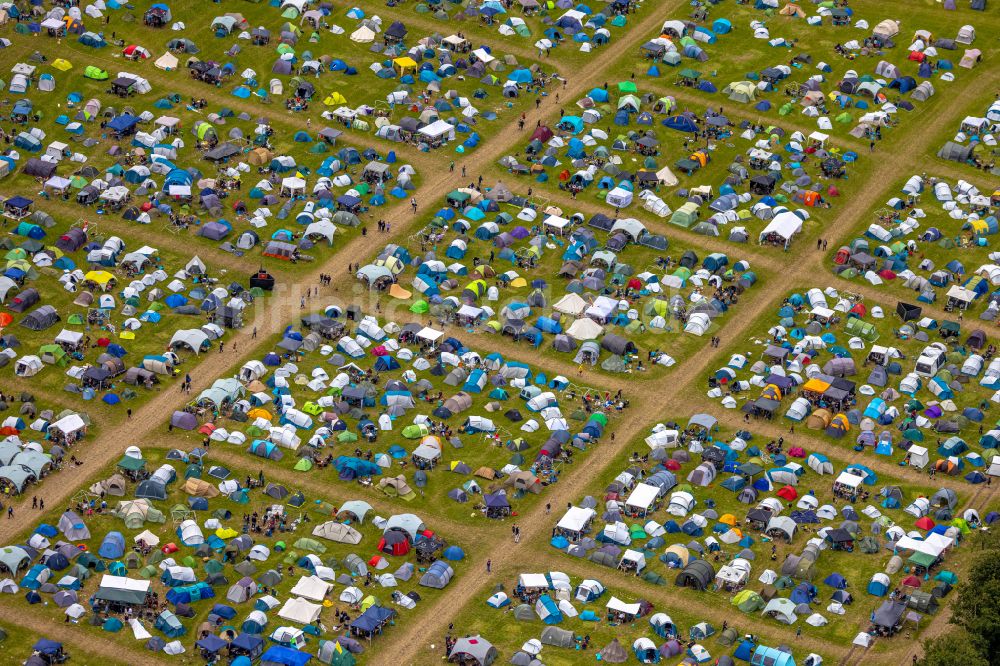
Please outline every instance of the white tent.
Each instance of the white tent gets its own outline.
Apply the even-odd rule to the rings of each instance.
[[[289,593],[315,601],[322,601],[332,589],[333,585],[313,575],[301,577],[294,587],[293,587]]]
[[[278,616],[283,619],[302,624],[310,624],[318,620],[321,611],[323,607],[321,604],[314,604],[299,597],[289,598],[278,612]]]

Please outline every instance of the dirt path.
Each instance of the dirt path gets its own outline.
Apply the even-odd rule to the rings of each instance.
[[[44,637],[64,643],[65,648],[71,658],[69,663],[95,666],[92,660],[98,658],[105,660],[106,664],[177,664],[176,658],[169,658],[161,653],[154,653],[144,649],[139,641],[131,641],[131,630],[128,626],[122,629],[122,633],[128,633],[130,644],[120,641],[106,640],[94,635],[95,628],[88,626],[64,623],[62,612],[55,618],[49,613],[43,614],[12,607],[6,604],[0,604],[0,622],[9,625],[14,625],[32,632],[36,638]],[[29,655],[10,655],[2,660],[10,664],[21,664]],[[85,651],[86,655],[73,655],[74,649]]]

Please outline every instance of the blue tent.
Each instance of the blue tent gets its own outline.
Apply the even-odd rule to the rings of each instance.
[[[531,83],[533,80],[533,76],[530,70],[523,68],[512,71],[508,76],[508,80],[515,81],[516,83],[523,84]]]
[[[442,555],[446,559],[452,561],[459,561],[464,559],[465,555],[464,551],[460,547],[453,545],[445,549]]]
[[[556,602],[546,594],[541,596],[538,601],[544,609],[547,614],[542,620],[545,624],[552,625],[560,623],[563,618],[563,616]]]
[[[824,584],[835,589],[842,590],[847,587],[847,582],[843,575],[835,572],[827,576],[824,580]]]
[[[137,125],[139,118],[131,114],[123,114],[118,116],[117,116],[107,123],[107,128],[119,134],[127,132],[133,129]]]
[[[304,666],[312,659],[312,655],[298,650],[278,645],[273,645],[264,652],[261,656],[262,663],[271,664],[277,664],[283,666]]]
[[[793,655],[787,652],[783,652],[778,649],[761,645],[756,648],[752,657],[752,664],[769,664],[769,666],[795,666],[795,661]]]
[[[695,133],[698,129],[693,120],[684,116],[672,116],[662,121],[662,124],[668,128],[682,132],[689,133]]]
[[[112,531],[107,534],[98,550],[98,554],[102,557],[108,559],[116,559],[121,558],[124,554],[125,546],[125,542],[123,534],[116,531]]]

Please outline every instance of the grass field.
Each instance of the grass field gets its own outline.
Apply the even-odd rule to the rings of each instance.
[[[732,379],[751,382],[732,395],[737,409],[757,398],[768,368],[752,370],[789,294],[830,285],[887,315],[873,323],[864,349],[850,349],[847,318],[819,330],[831,338],[813,360],[825,365],[836,353],[859,361],[855,382],[870,382],[861,361],[873,343],[892,344],[905,355],[887,385],[896,388],[925,344],[891,316],[898,298],[913,301],[900,278],[875,286],[829,274],[836,251],[867,231],[911,173],[973,182],[987,197],[996,188],[984,170],[934,157],[967,115],[984,115],[998,87],[994,33],[1000,27],[996,12],[950,11],[933,1],[853,0],[847,27],[832,27],[827,6],[801,5],[805,15],[823,14],[821,23],[724,0],[706,5],[707,17],[679,0],[638,3],[617,17],[611,5],[543,2],[537,15],[521,8],[531,4],[490,0],[486,15],[474,8],[479,4],[364,1],[347,7],[289,3],[171,4],[173,14],[159,30],[142,22],[146,4],[109,9],[107,20],[84,13],[84,30],[103,33],[102,48],[86,46],[75,32],[58,39],[26,20],[0,25],[5,82],[0,125],[9,136],[0,189],[4,202],[17,194],[34,200],[33,209],[52,216],[38,244],[3,230],[4,271],[33,268],[39,273],[16,285],[38,287],[44,303],[54,305],[62,320],[38,332],[20,326],[5,300],[2,335],[20,339],[3,371],[4,394],[31,394],[35,409],[84,412],[91,424],[74,462],[3,503],[14,515],[0,523],[1,543],[37,545],[66,509],[102,498],[85,491],[109,477],[129,445],[141,449],[147,470],[173,465],[178,478],[166,486],[166,498],[152,502],[165,521],[126,525],[107,513],[135,495],[136,483],[127,482],[123,496],[106,496],[107,509],[84,517],[92,536],[79,542],[96,554],[107,532],[121,531],[126,545],[123,556],[97,558],[95,567],[148,578],[162,600],[161,551],[136,558],[129,551],[138,532],[150,528],[161,543],[177,543],[180,566],[191,566],[198,581],[221,567],[214,598],[192,604],[179,658],[144,649],[126,627],[116,635],[90,625],[90,614],[66,627],[48,587],[32,606],[25,598],[26,567],[6,573],[23,588],[0,606],[0,626],[11,629],[4,647],[14,660],[27,658],[34,636],[63,639],[74,661],[114,663],[205,663],[194,644],[214,602],[240,577],[235,561],[221,562],[244,514],[281,502],[287,508],[286,531],[250,535],[271,550],[253,561],[254,579],[270,568],[283,573],[273,592],[283,604],[314,554],[339,577],[352,553],[366,563],[375,555],[386,524],[380,518],[412,512],[442,542],[464,550],[464,559],[450,561],[456,575],[442,591],[418,584],[428,564],[413,553],[385,556],[394,572],[404,561],[415,565],[414,576],[393,589],[354,573],[322,598],[318,627],[307,627],[305,652],[343,634],[333,611],[361,612],[339,600],[348,583],[400,615],[355,658],[362,663],[435,663],[443,658],[444,635],[478,634],[492,642],[504,662],[546,626],[532,618],[517,621],[510,609],[496,610],[484,604],[500,588],[512,595],[520,573],[565,572],[573,590],[583,579],[599,579],[608,591],[593,603],[574,602],[575,611],[593,610],[598,622],[567,618],[559,626],[578,638],[590,635],[588,648],[544,646],[539,660],[549,665],[597,661],[596,651],[617,636],[632,663],[635,638],[646,636],[659,645],[646,617],[616,627],[604,616],[610,596],[671,615],[682,636],[697,622],[710,622],[718,633],[702,641],[712,660],[734,652],[717,638],[724,621],[741,637],[794,652],[797,664],[813,653],[834,664],[907,664],[921,653],[919,641],[946,632],[947,609],[906,624],[895,638],[878,638],[868,650],[852,644],[882,600],[865,592],[891,555],[884,532],[890,525],[915,530],[916,517],[903,511],[917,496],[955,490],[955,515],[997,507],[990,487],[962,479],[981,461],[954,448],[958,474],[934,478],[901,463],[904,415],[873,427],[892,434],[893,448],[887,456],[857,445],[858,423],[841,439],[782,418],[795,395],[784,395],[774,418],[744,421],[741,412],[719,406],[732,384],[708,393],[737,351],[750,360]],[[91,398],[68,392],[65,371],[93,362],[105,347],[91,348],[64,366],[47,364],[33,377],[15,377],[11,366],[22,355],[35,353],[64,327],[123,345],[125,366],[139,365],[144,356],[162,353],[175,330],[205,324],[201,295],[189,278],[179,292],[198,308],[186,316],[164,307],[161,320],[120,339],[128,279],[119,266],[104,266],[119,279],[109,314],[115,330],[67,322],[88,312],[58,281],[68,267],[51,247],[62,234],[85,223],[93,242],[117,235],[128,252],[146,245],[157,249],[154,261],[170,278],[196,254],[222,286],[245,281],[261,266],[276,277],[277,289],[247,310],[243,330],[226,331],[224,353],[179,351],[178,375],[194,377],[191,395],[167,381],[108,405],[102,398],[128,389],[118,377]],[[797,462],[806,468],[795,487],[798,498],[781,500],[785,516],[809,492],[837,512],[818,524],[800,523],[790,543],[776,541],[743,523],[747,511],[794,479],[782,477],[750,505],[721,487],[730,470],[705,487],[686,479],[700,459],[699,445],[676,461],[697,502],[688,514],[622,517],[652,576],[636,577],[614,569],[626,543],[606,558],[608,566],[552,547],[553,528],[566,505],[592,498],[598,515],[591,537],[603,530],[604,514],[631,490],[613,486],[625,468],[647,480],[657,464],[643,440],[655,424],[706,411],[719,419],[704,444],[735,444],[738,430],[754,433],[747,445],[764,468]],[[576,365],[547,332],[537,346],[451,319],[447,312],[467,301],[492,308],[485,318],[501,327],[513,304],[533,302],[525,323],[553,314],[552,304],[568,291],[560,275],[567,237],[541,227],[546,213],[574,219],[568,228],[578,234],[596,214],[635,219],[650,233],[667,239],[666,250],[635,241],[613,250],[613,263],[591,262],[611,236],[597,228],[581,270],[600,265],[612,274],[605,295],[625,301],[622,324],[633,317],[644,326],[610,325],[638,346],[629,373]],[[367,396],[349,410],[325,375],[334,377],[352,360],[364,372],[383,354],[363,340],[358,358],[331,364],[332,348],[345,342],[336,334],[307,344],[331,348],[293,355],[304,314],[357,304],[382,322],[439,327],[484,357],[494,351],[509,362],[487,367],[485,387],[453,416],[437,416],[462,445],[443,440],[438,466],[427,471],[425,486],[410,458],[424,433],[401,432],[416,415],[429,416],[466,385],[462,379],[445,383],[453,360],[419,369],[394,347],[395,332],[383,343],[403,367],[354,377]],[[852,465],[879,477],[857,503],[859,536],[875,536],[880,549],[876,555],[823,550],[810,577],[819,594],[792,626],[731,605],[733,591],[696,591],[674,585],[676,573],[663,558],[668,544],[687,544],[717,570],[744,549],[754,559],[746,588],[761,591],[764,568],[780,569],[819,529],[840,526],[844,502],[835,502],[831,487],[837,473]],[[658,282],[684,254],[694,271],[713,253],[725,253],[732,272],[720,271],[723,288],[748,269],[756,279],[699,338],[666,312],[666,330],[650,326],[657,294],[631,277]],[[927,377],[916,394],[923,410],[943,402],[944,416],[920,422],[932,465],[941,457],[933,425],[987,402],[982,422],[959,421],[956,435],[988,462],[993,451],[978,440],[991,427],[993,389],[979,384],[982,373],[962,373],[971,351],[965,339],[978,326],[986,331],[986,348],[994,342],[992,327],[976,320],[993,287],[976,300],[947,356],[948,398],[933,395]],[[496,298],[468,299],[465,271],[452,266],[440,296],[450,300],[410,309],[421,296],[413,284],[417,262],[398,273],[404,299],[367,291],[348,265],[370,263],[387,244],[426,260],[429,251],[445,263],[491,262]],[[500,232],[520,226],[528,233],[504,251],[470,233],[464,257],[445,256],[459,234],[446,212],[448,193],[498,181],[543,213],[519,219],[522,203],[502,204],[479,221],[470,210],[452,209],[476,226],[506,213]],[[968,276],[990,260],[990,234],[974,247],[927,186],[918,205],[928,213],[906,241],[935,225],[962,247],[919,239],[908,263],[922,277],[933,269],[916,269],[923,258],[940,267],[957,258]],[[253,405],[269,412],[254,424],[198,399],[213,381],[278,348],[282,358],[253,386]],[[679,46],[705,49],[707,60],[697,61],[690,50],[676,67],[658,62],[658,75],[640,48],[669,20],[691,21]],[[939,44],[929,78],[918,71],[922,45],[913,43],[917,30],[948,40],[973,24],[984,61],[973,69],[958,66],[968,45]],[[359,499],[372,507],[359,529],[360,544],[310,539],[314,527],[335,517],[335,508]],[[820,115],[831,118],[825,150],[848,159],[845,179],[823,176],[820,155],[795,156],[790,143],[820,128]],[[871,93],[834,92],[852,68],[865,83],[889,84],[897,75],[880,60],[935,88],[929,99],[882,87],[878,100]],[[403,118],[452,122],[456,136],[441,148],[390,139]],[[899,20],[894,47],[840,56],[833,46],[862,39],[883,19]],[[798,211],[802,230],[786,245],[759,244],[769,212]],[[720,91],[732,81],[757,83],[763,69],[788,66],[788,74],[745,104]],[[659,285],[661,295],[691,307],[711,286],[680,273]],[[721,135],[693,137],[661,123],[679,114],[696,114],[703,129],[711,112],[727,117]],[[38,441],[47,450],[45,423],[4,421],[5,452]],[[282,487],[209,497],[208,509],[190,508],[193,495],[212,495],[226,472],[244,486],[260,475]],[[77,196],[90,183],[98,189],[125,186],[135,209],[124,215],[104,201],[82,206]],[[771,166],[750,158],[755,146],[783,159],[772,201],[747,186]],[[971,532],[920,585],[926,591],[942,569],[953,571],[960,582],[976,544]],[[540,479],[538,495],[483,476],[480,468],[532,471]],[[678,183],[651,185],[647,208],[630,178],[669,166]],[[501,521],[484,517],[483,494],[506,488],[513,513]],[[390,380],[414,389],[414,408],[390,409],[379,402]],[[210,420],[228,436],[167,426],[175,409],[198,410],[197,428]],[[839,616],[824,579],[842,572],[855,599]],[[873,151],[864,132],[849,133],[864,113],[889,112]],[[149,93],[117,97],[108,89],[122,71],[144,77]],[[553,392],[560,411],[537,411],[519,396],[525,384]],[[166,71],[155,64],[174,39],[189,39],[198,48]],[[602,396],[609,423],[594,437],[581,394]],[[192,518],[215,547],[199,550],[180,544],[180,521]],[[220,67],[216,86],[195,79],[187,71],[189,57]],[[499,440],[462,429],[468,416],[487,416],[499,426]],[[370,161],[387,165],[390,179],[381,187],[363,180]],[[378,481],[402,474],[413,497],[384,491]],[[608,191],[634,188],[632,203],[618,211],[608,203]],[[233,145],[232,155],[215,163],[204,155],[216,139]],[[566,439],[554,463],[536,457],[551,437]],[[782,437],[795,456],[775,462],[766,443]],[[691,225],[672,218],[689,198],[700,207]],[[829,207],[794,199],[796,187],[821,192]],[[901,508],[882,507],[880,491],[887,486],[900,489]],[[444,53],[441,38],[461,34],[470,49]],[[375,465],[370,474],[343,473],[347,457]],[[718,516],[753,539],[730,544]],[[935,304],[925,304],[924,315],[947,319],[943,291]],[[267,611],[266,638],[280,625],[302,625]],[[643,531],[647,520],[668,525],[662,543]],[[276,428],[301,413],[315,421],[295,431]],[[834,474],[818,475],[806,456],[825,456]],[[235,633],[255,601],[238,604],[230,624]],[[121,50],[132,44],[148,49],[149,58],[129,61]],[[817,113],[799,102],[813,76]],[[391,593],[418,593],[415,609],[404,609]],[[66,254],[84,274],[90,247]],[[595,177],[576,195],[568,187],[586,170]],[[536,127],[548,125],[556,137],[529,144]],[[78,598],[88,599],[102,576],[89,575]],[[789,313],[788,329],[806,326],[806,312]],[[19,63],[36,65],[25,94]],[[260,46],[249,37],[259,27],[270,31],[270,41]],[[395,20],[406,24],[400,47],[392,46]],[[704,151],[706,163],[686,174],[695,151]],[[699,533],[686,522],[694,514],[708,515]],[[559,125],[567,116],[586,116],[580,128]],[[669,354],[673,365],[652,364],[650,354]],[[830,621],[818,628],[804,621],[815,612]],[[14,416],[24,403],[12,400],[0,418]],[[873,396],[857,395],[857,410],[868,409]],[[362,422],[371,419],[374,437],[365,442]],[[157,118],[178,118],[174,135]],[[526,364],[530,378],[504,376]],[[211,485],[200,489],[184,477],[203,477]],[[671,109],[653,110],[660,98],[672,98]],[[327,433],[318,421],[338,411]],[[322,272],[333,281],[313,293]],[[45,511],[31,508],[31,498],[45,499]],[[379,232],[377,221],[388,220],[392,231]],[[216,241],[202,235],[206,228],[222,234]],[[672,532],[671,518],[691,533]],[[902,409],[909,396],[888,399]],[[909,571],[891,575],[894,588]],[[469,501],[451,499],[464,487]]]

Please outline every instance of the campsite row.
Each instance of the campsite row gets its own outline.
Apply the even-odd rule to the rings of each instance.
[[[499,108],[485,108],[490,97],[507,100],[507,116],[523,93],[526,99],[543,89],[552,77],[536,63],[519,64],[516,56],[496,53],[490,42],[476,45],[460,34],[422,33],[407,27],[402,21],[387,21],[358,7],[338,10],[329,2],[314,9],[297,1],[280,3],[280,14],[266,7],[246,9],[246,13],[232,12],[212,18],[174,16],[170,6],[160,3],[146,11],[142,25],[135,25],[130,35],[134,42],[109,40],[106,34],[85,29],[92,17],[84,17],[79,7],[53,7],[34,30],[57,39],[70,39],[95,51],[116,50],[139,70],[155,65],[157,79],[176,78],[183,69],[191,81],[229,90],[238,103],[283,104],[285,110],[312,118],[319,115],[347,131],[412,144],[423,150],[439,147],[461,135],[463,149],[474,149],[484,137],[478,123],[487,121],[486,135],[499,130]],[[126,97],[150,92],[148,78],[125,72],[113,77],[107,70],[93,64],[87,74],[91,79],[112,81],[110,93]]]
[[[716,330],[758,278],[746,261],[733,261],[719,252],[704,256],[670,241],[635,218],[613,219],[600,213],[590,216],[536,203],[498,183],[490,189],[462,188],[452,191],[427,224],[407,245],[388,244],[371,263],[360,267],[356,277],[368,288],[381,291],[409,306],[413,315],[426,315],[482,331],[571,355],[574,363],[595,366],[609,372],[635,372],[673,364],[700,344],[696,339]]]
[[[243,365],[236,377],[220,378],[169,419],[171,427],[191,432],[193,436],[294,471],[336,477],[378,497],[387,496],[453,517],[468,516],[470,502],[475,516],[501,520],[549,486],[600,441],[615,415],[626,408],[626,399],[574,384],[564,376],[549,377],[538,369],[495,353],[483,356],[456,339],[421,324],[382,322],[352,306],[345,312],[333,306],[321,314],[307,315],[296,327],[288,329],[272,351]]]
[[[873,212],[874,219],[859,236],[837,250],[833,257],[834,271],[843,278],[862,277],[870,283],[921,303],[937,303],[948,312],[972,313],[980,309],[979,318],[985,321],[996,321],[998,309],[996,288],[1000,285],[1000,274],[990,242],[1000,227],[997,220],[1000,209],[1000,190],[991,191],[964,180],[953,182],[946,178],[915,174],[907,179],[891,198]]]
[[[642,209],[641,216],[657,216],[678,227],[707,236],[722,236],[735,243],[749,242],[788,249],[807,224],[813,232],[829,217],[859,155],[838,145],[825,133],[816,131],[809,134],[727,117],[720,108],[711,107],[699,114],[686,108],[672,96],[653,92],[641,93],[633,81],[620,81],[615,95],[605,87],[596,87],[578,101],[579,115],[563,114],[553,128],[543,124],[534,129],[523,153],[507,154],[500,164],[513,174],[530,176],[545,189],[554,187],[574,198],[589,194],[617,212]]]
[[[184,102],[178,93],[168,93],[140,111],[132,105],[118,109],[65,84],[58,84],[56,94],[65,94],[68,112],[50,118],[39,110],[43,102],[29,89],[29,97],[16,101],[11,118],[19,128],[12,138],[14,149],[0,161],[2,172],[22,174],[15,182],[35,182],[46,208],[63,215],[115,216],[138,225],[154,225],[175,234],[187,233],[208,247],[215,247],[239,257],[251,252],[284,262],[311,261],[323,246],[333,246],[335,232],[344,233],[359,225],[366,212],[387,204],[387,199],[406,199],[416,190],[416,171],[410,164],[398,164],[395,153],[345,147],[332,154],[340,130],[322,128],[316,132],[301,130],[283,136],[266,118],[222,108],[199,120],[201,111]],[[10,197],[9,214],[20,216],[30,213],[34,202],[26,197]],[[38,66],[22,63],[17,66],[35,77]]]
[[[68,509],[57,509],[49,522],[40,522],[26,541],[0,550],[0,567],[6,576],[0,588],[16,604],[45,604],[51,619],[91,625],[94,632],[127,633],[148,650],[173,655],[192,652],[205,661],[225,655],[233,664],[272,663],[303,663],[314,653],[323,664],[353,664],[392,625],[420,612],[420,602],[448,586],[465,554],[459,546],[449,544],[415,515],[405,513],[382,518],[365,501],[348,501],[339,506],[266,482],[263,473],[243,480],[238,473],[213,462],[209,449],[144,452],[130,446],[112,473],[78,496]]]
[[[556,519],[550,545],[565,554],[636,576],[650,585],[674,585],[680,597],[698,605],[706,595],[725,595],[740,612],[802,627],[802,631],[864,646],[877,637],[891,637],[904,629],[919,631],[958,578],[948,567],[948,559],[969,531],[1000,517],[962,508],[958,495],[951,489],[926,490],[886,477],[859,463],[846,464],[797,445],[795,437],[766,442],[747,429],[724,434],[710,414],[696,414],[685,423],[658,423],[638,445],[592,484],[592,492]],[[878,597],[872,621],[866,623],[869,606],[860,595]],[[854,633],[859,624],[866,628],[859,636]]]
[[[758,0],[729,7],[701,6],[688,17],[665,20],[659,35],[644,44],[639,51],[649,77],[673,76],[675,84],[704,97],[708,103],[724,97],[729,101],[749,105],[760,115],[796,117],[824,132],[844,133],[857,138],[881,140],[883,131],[909,122],[919,114],[920,107],[937,94],[945,94],[963,69],[972,70],[982,61],[982,50],[971,47],[976,40],[976,26],[961,22],[972,17],[935,11],[925,12],[915,9],[905,17],[897,16],[885,18],[880,6],[878,14],[850,6],[818,4],[810,15],[805,7],[789,2],[779,8],[779,0]],[[738,42],[753,56],[733,63],[726,54],[739,49]],[[949,27],[943,34],[925,28],[944,24]],[[712,67],[710,76],[701,70]]]
[[[551,571],[544,573],[521,573],[508,584],[498,582],[496,591],[485,601],[486,610],[472,609],[461,614],[456,621],[456,627],[464,637],[455,639],[448,654],[466,654],[480,665],[509,655],[509,663],[529,665],[534,658],[559,665],[593,657],[601,662],[614,663],[673,663],[673,658],[684,657],[682,663],[713,663],[723,666],[733,666],[738,661],[769,658],[772,663],[783,666],[794,663],[818,666],[824,662],[822,655],[811,653],[797,663],[792,648],[765,646],[766,634],[760,635],[756,626],[742,635],[737,625],[716,628],[711,622],[702,621],[681,606],[637,596],[624,589],[605,585],[599,579],[572,577],[561,571]],[[499,618],[504,624],[504,632],[498,632],[494,627]],[[493,636],[495,645],[485,636]]]
[[[961,476],[974,485],[1000,473],[1000,460],[993,455],[998,432],[988,427],[986,414],[997,401],[998,375],[995,347],[981,327],[925,316],[919,306],[899,301],[894,312],[831,288],[792,293],[786,298],[768,329],[755,332],[752,341],[760,351],[738,350],[709,379],[709,396],[721,399],[722,406],[743,411],[746,419],[757,418],[768,420],[784,417],[785,423],[804,424],[807,429],[844,442],[859,452],[868,450],[910,466]],[[981,452],[969,448],[978,442]]]

